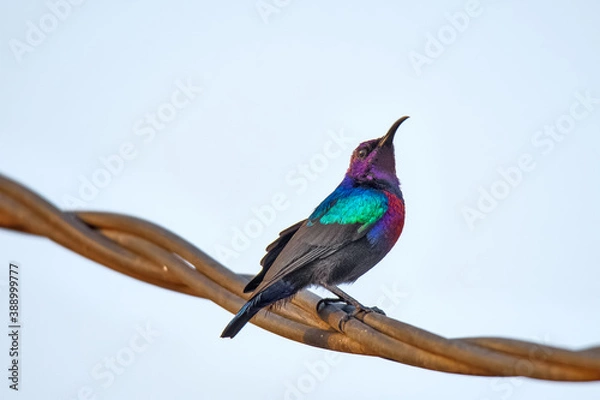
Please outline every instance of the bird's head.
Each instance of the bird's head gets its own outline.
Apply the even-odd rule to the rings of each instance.
[[[380,138],[367,141],[360,144],[354,151],[351,158],[350,165],[346,174],[350,178],[357,183],[377,187],[398,186],[399,182],[396,175],[395,164],[393,139],[398,128],[409,116],[404,116],[396,121],[391,127],[385,136]]]

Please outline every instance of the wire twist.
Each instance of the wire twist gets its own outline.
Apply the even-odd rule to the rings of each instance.
[[[250,322],[281,336],[308,345],[341,352],[375,356],[418,367],[453,373],[484,376],[524,376],[538,379],[562,381],[589,381],[600,380],[600,346],[574,351],[524,341],[491,337],[448,339],[427,331],[376,313],[360,314],[339,326],[346,314],[338,305],[329,304],[316,310],[319,297],[308,291],[302,291],[290,302],[269,312],[261,311]],[[139,280],[167,289],[210,300],[234,314],[250,296],[241,291],[248,280],[247,276],[234,273],[184,239],[161,227],[145,220],[121,214],[96,212],[63,212],[26,187],[0,174],[0,227],[46,237],[75,252],[114,270]]]

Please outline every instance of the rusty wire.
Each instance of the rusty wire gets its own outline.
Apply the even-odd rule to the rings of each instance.
[[[451,373],[485,376],[525,376],[538,379],[564,381],[587,381],[600,380],[600,347],[574,351],[517,340],[493,337],[448,339],[376,313],[361,314],[341,324],[346,314],[340,306],[328,304],[317,312],[316,305],[320,298],[308,291],[303,291],[285,306],[259,312],[250,322],[283,337],[312,346],[343,352],[375,356],[414,366]],[[134,278],[160,287],[210,300],[234,314],[249,297],[241,291],[248,280],[247,276],[235,274],[187,241],[173,233],[148,221],[125,215],[97,212],[62,212],[44,199],[17,182],[0,175],[0,227],[46,237],[71,250],[112,269]]]

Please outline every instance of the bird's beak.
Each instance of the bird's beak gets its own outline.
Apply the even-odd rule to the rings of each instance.
[[[389,143],[389,144],[393,143],[393,140],[395,135],[398,128],[405,120],[409,118],[409,116],[403,116],[394,123],[389,130],[385,136],[384,136],[379,140],[378,147],[381,147]]]

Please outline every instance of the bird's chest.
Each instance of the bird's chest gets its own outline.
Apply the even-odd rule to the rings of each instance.
[[[403,201],[399,198],[392,195],[388,195],[388,204],[387,209],[383,215],[367,235],[368,240],[373,245],[379,245],[390,249],[395,244],[403,230],[405,215],[405,207]]]

